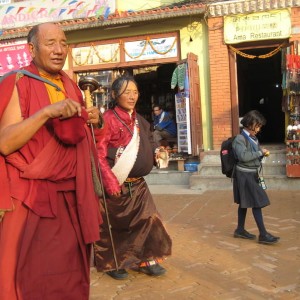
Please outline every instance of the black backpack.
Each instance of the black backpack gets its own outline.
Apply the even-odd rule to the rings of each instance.
[[[236,136],[233,136],[222,142],[221,147],[220,154],[221,162],[222,174],[225,174],[227,177],[232,178],[234,177],[234,173],[235,167],[238,161],[238,160],[235,155],[234,150],[232,147],[232,144]],[[246,146],[248,143],[248,138],[241,131],[241,135],[245,136]]]
[[[237,160],[235,156],[234,151],[232,147],[232,144],[236,136],[228,138],[228,139],[223,141],[221,145],[220,155],[221,161],[222,174],[223,174],[230,178],[233,178],[234,173],[234,169],[237,162]]]

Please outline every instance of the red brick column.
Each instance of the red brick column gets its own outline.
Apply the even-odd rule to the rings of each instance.
[[[291,13],[292,29],[295,28],[297,28],[298,29],[294,31],[297,32],[291,37],[290,41],[298,40],[300,43],[300,7],[294,7],[293,9],[292,7]],[[300,53],[299,54],[300,56]]]
[[[220,17],[208,19],[209,37],[209,59],[210,65],[211,87],[211,98],[212,120],[213,144],[213,149],[219,149],[222,141],[232,135],[231,99],[230,86],[229,61],[227,44],[224,44],[223,33],[223,18]]]

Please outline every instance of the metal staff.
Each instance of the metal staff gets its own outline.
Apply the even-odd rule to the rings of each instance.
[[[84,91],[85,99],[85,104],[86,108],[92,107],[93,105],[92,96],[91,98],[91,93],[100,87],[99,83],[98,82],[94,77],[90,76],[84,76],[86,77],[81,77],[78,84],[79,84],[80,89]],[[116,269],[118,272],[119,268],[113,238],[111,227],[112,229],[112,227],[110,223],[108,210],[105,193],[103,183],[101,171],[98,159],[97,161],[97,165],[99,176],[100,183],[102,191],[103,201],[108,227],[109,234],[111,242],[113,255],[116,266]],[[96,142],[95,137],[94,130],[93,126],[89,126],[91,127],[92,136],[95,147],[96,147]]]

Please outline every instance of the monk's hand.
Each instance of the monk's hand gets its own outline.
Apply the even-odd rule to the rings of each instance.
[[[87,108],[86,110],[88,114],[88,118],[87,123],[91,125],[96,128],[101,128],[103,123],[102,115],[100,111],[97,107],[89,107],[91,108]]]
[[[64,100],[57,102],[46,107],[44,109],[46,113],[49,118],[55,118],[66,119],[71,117],[75,115],[81,116],[82,107],[81,107],[80,103],[77,102],[71,99],[64,99]]]

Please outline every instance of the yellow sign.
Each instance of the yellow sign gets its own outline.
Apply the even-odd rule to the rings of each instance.
[[[226,44],[233,44],[252,41],[289,38],[291,35],[291,18],[289,9],[283,9],[281,10],[275,10],[256,13],[244,15],[244,14],[229,16],[224,16],[224,39]]]

